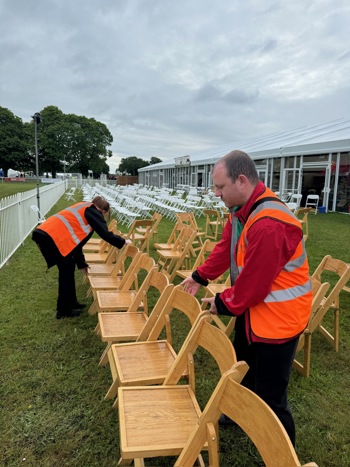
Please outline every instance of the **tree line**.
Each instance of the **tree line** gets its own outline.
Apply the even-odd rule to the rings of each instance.
[[[39,112],[42,120],[37,125],[37,133],[39,168],[40,174],[50,173],[54,178],[57,173],[81,173],[84,177],[88,177],[88,171],[92,169],[94,176],[109,173],[108,158],[112,156],[112,152],[109,148],[113,141],[113,137],[106,125],[92,118],[70,114],[65,114],[58,108],[54,106],[48,106]],[[0,107],[0,166],[6,174],[9,168],[23,172],[35,171],[36,164],[35,155],[34,128],[34,121],[24,122],[7,108]],[[123,158],[117,172],[132,175],[137,175],[137,169],[155,163],[162,161],[154,156],[149,162],[137,157]]]

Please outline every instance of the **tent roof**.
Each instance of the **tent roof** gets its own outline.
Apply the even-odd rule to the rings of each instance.
[[[213,164],[230,151],[235,149],[239,149],[245,151],[254,159],[261,159],[267,157],[274,157],[300,155],[320,154],[332,152],[337,152],[350,151],[350,119],[339,119],[334,121],[311,126],[302,127],[297,129],[244,141],[227,144],[191,155],[190,156],[190,165],[204,165]],[[139,172],[175,167],[175,158],[139,169]]]

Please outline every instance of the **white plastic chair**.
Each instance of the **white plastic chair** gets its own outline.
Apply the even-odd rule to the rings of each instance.
[[[39,224],[43,223],[46,219],[44,215],[42,215],[37,205],[32,205],[30,206],[32,210],[35,214],[36,214],[38,218],[38,222]]]
[[[72,187],[69,191],[66,191],[65,196],[67,200],[74,200],[75,202],[74,194],[75,196],[76,187]]]
[[[312,194],[308,194],[307,197],[305,206],[306,208],[309,207],[314,209],[316,211],[313,213],[317,214],[319,201],[319,195]]]

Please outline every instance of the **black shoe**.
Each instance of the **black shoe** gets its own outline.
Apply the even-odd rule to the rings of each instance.
[[[73,309],[71,310],[64,310],[66,311],[57,310],[56,317],[57,319],[68,318],[78,317],[80,315],[81,311],[82,310]]]
[[[80,310],[86,308],[86,304],[82,304],[78,302],[77,302],[73,305],[73,309],[76,310]]]
[[[238,425],[235,422],[224,414],[223,413],[220,417],[218,422],[220,426],[231,426]]]

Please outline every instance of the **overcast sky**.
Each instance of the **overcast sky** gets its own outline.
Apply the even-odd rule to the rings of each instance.
[[[0,106],[7,108],[24,121],[29,121],[34,113],[50,105],[56,106],[63,112],[94,118],[106,124],[115,139],[111,148],[114,155],[108,162],[114,174],[121,157],[136,156],[148,160],[153,156],[164,160],[231,143],[234,150],[237,143],[257,137],[350,116],[350,0],[64,0],[0,0]]]

